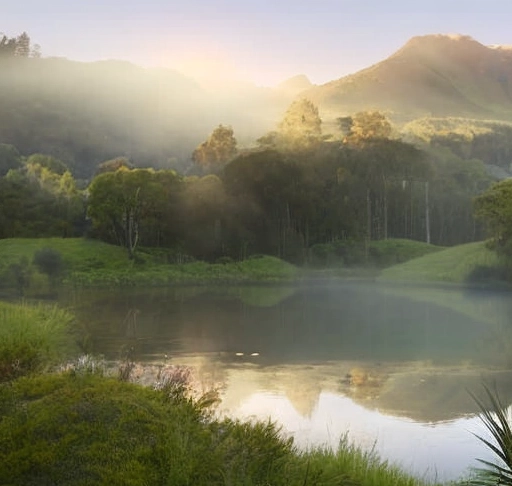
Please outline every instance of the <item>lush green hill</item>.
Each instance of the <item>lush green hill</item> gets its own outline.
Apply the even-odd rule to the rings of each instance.
[[[495,252],[487,248],[485,242],[476,242],[453,247],[434,253],[429,254],[383,270],[378,280],[383,281],[420,282],[431,282],[466,283],[496,283],[504,274],[503,264]]]
[[[36,239],[0,239],[0,275],[3,276],[2,287],[16,287],[16,281],[19,275],[26,279],[25,290],[39,292],[44,291],[46,284],[42,275],[32,263],[35,253],[43,248],[56,250],[60,254],[64,265],[60,276],[64,283],[83,286],[121,286],[185,284],[256,282],[270,282],[289,281],[298,277],[298,270],[295,266],[277,258],[269,256],[256,256],[240,262],[228,260],[213,264],[199,261],[177,264],[172,262],[173,254],[164,250],[141,249],[137,254],[136,260],[129,260],[126,251],[122,248],[97,241],[79,238],[40,238]]]
[[[239,140],[249,139],[253,141],[274,125],[277,114],[284,108],[289,99],[279,93],[251,87],[230,90],[230,98],[218,91],[209,92],[190,79],[171,69],[147,69],[122,61],[105,61],[86,63],[57,58],[32,58],[8,57],[0,59],[0,142],[15,145],[24,156],[39,152],[55,156],[65,162],[78,178],[91,178],[100,162],[119,156],[129,157],[136,165],[183,170],[189,167],[192,150],[220,123],[233,125]]]

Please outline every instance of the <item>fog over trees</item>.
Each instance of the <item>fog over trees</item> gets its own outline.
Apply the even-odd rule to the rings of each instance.
[[[196,84],[173,71],[143,70],[128,63],[112,62],[83,64],[60,59],[44,59],[26,33],[10,38],[4,35],[0,42],[1,83],[0,105],[0,237],[33,236],[88,236],[124,246],[132,258],[140,245],[176,249],[188,257],[215,260],[220,257],[241,258],[265,252],[298,263],[307,261],[314,246],[340,240],[356,242],[393,238],[407,238],[447,246],[485,238],[485,222],[474,217],[473,198],[486,190],[499,175],[508,172],[512,152],[510,124],[451,118],[424,118],[397,126],[383,111],[367,110],[338,114],[334,123],[324,123],[320,108],[303,94],[282,107],[282,98],[272,109],[282,108],[272,124],[267,121],[251,125],[252,138],[248,142],[246,121],[250,118],[263,120],[272,110],[253,110],[245,120],[236,116],[198,115],[200,108],[211,107]],[[484,219],[491,213],[479,198],[479,216]],[[248,97],[248,107],[257,97]]]

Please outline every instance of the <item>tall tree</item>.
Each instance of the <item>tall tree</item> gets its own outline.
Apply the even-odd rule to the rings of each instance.
[[[512,179],[507,179],[494,184],[482,194],[475,198],[474,203],[476,216],[487,224],[492,240],[493,246],[501,253],[510,257],[512,256]]]
[[[18,36],[16,40],[16,44],[15,55],[19,57],[29,57],[31,53],[31,42],[30,38],[26,32],[24,32]]]
[[[378,111],[364,111],[356,113],[353,117],[343,117],[338,119],[338,123],[341,130],[345,137],[344,142],[354,144],[359,144],[376,139],[389,139],[393,133],[393,128],[390,122],[385,115]]]
[[[293,102],[287,110],[282,120],[279,124],[277,132],[271,132],[258,140],[260,145],[267,148],[273,148],[286,151],[297,152],[314,149],[318,146],[322,139],[322,123],[317,106],[313,104],[310,100],[303,98]]]
[[[221,124],[215,129],[205,142],[201,143],[194,151],[192,155],[193,161],[204,167],[217,169],[223,166],[237,155],[237,142],[232,127]]]

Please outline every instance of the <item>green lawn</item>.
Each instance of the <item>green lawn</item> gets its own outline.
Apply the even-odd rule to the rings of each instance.
[[[298,275],[298,268],[275,257],[263,256],[249,259],[244,261],[213,264],[199,261],[180,264],[166,263],[159,251],[140,249],[138,261],[129,260],[125,250],[117,246],[104,243],[99,241],[80,238],[42,238],[38,239],[8,239],[0,240],[0,275],[7,275],[11,266],[24,260],[30,264],[36,251],[43,248],[50,248],[60,252],[64,264],[63,283],[81,286],[140,286],[180,284],[259,282],[277,282],[294,280]],[[35,268],[31,268],[30,278],[34,287],[42,287],[42,275]]]
[[[458,284],[477,283],[495,283],[503,273],[503,263],[494,251],[487,248],[485,242],[477,242],[457,246],[438,251],[383,270],[378,280],[383,281],[422,282],[441,282]]]

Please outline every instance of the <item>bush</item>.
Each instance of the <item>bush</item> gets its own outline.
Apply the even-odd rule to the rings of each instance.
[[[0,484],[72,484],[76,485],[105,484],[142,485],[157,484],[205,486],[215,484],[290,484],[282,465],[293,452],[292,441],[283,439],[278,429],[269,423],[250,424],[227,420],[214,421],[201,405],[178,392],[168,394],[168,387],[156,390],[93,374],[65,373],[18,380],[10,387],[2,387],[0,395],[0,403],[6,415],[0,422]]]
[[[58,360],[63,354],[64,345],[69,345],[69,336],[67,328],[73,317],[67,312],[54,306],[15,304],[0,303],[0,382],[5,382],[30,373],[39,372]]]
[[[51,286],[54,288],[64,268],[62,257],[60,252],[52,248],[43,248],[36,251],[33,258],[33,262],[39,269],[43,273],[47,275]]]
[[[215,262],[217,264],[224,264],[222,265],[234,263],[234,259],[228,256],[221,256],[223,257],[219,257]]]

